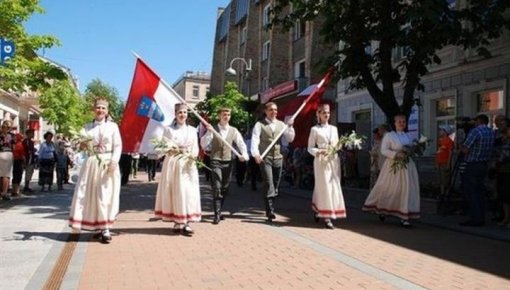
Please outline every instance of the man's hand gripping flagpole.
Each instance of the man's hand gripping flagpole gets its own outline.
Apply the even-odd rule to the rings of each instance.
[[[317,95],[321,90],[322,87],[328,83],[332,73],[333,73],[333,69],[329,69],[327,73],[319,83],[315,89],[305,100],[300,106],[297,110],[288,121],[287,123],[288,125],[292,125],[294,121],[299,114],[311,99]],[[261,159],[263,159],[275,144],[281,138],[284,133],[288,128],[287,127],[282,130],[281,130],[270,144],[266,149],[260,156]],[[334,65],[336,66],[338,63]]]
[[[207,128],[211,127],[211,132],[225,144],[238,158],[242,158],[242,155],[229,143],[215,130],[213,126],[212,126],[202,117],[200,115],[193,107],[189,106],[188,107],[190,110]],[[160,82],[169,90],[174,93],[177,98],[178,98],[180,102],[187,104],[187,103],[180,95],[176,93],[170,85],[162,78],[160,78]],[[137,58],[143,61],[147,66],[147,67],[151,67],[136,53],[132,52],[136,58]],[[154,71],[152,68],[150,68],[150,69]]]

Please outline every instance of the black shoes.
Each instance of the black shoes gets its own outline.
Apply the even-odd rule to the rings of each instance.
[[[216,225],[217,223],[218,225],[221,219],[219,216],[215,215],[213,218],[212,224]]]
[[[4,200],[8,201],[12,199],[11,196],[7,195],[1,195],[1,199]]]
[[[485,223],[482,221],[473,221],[469,220],[464,222],[459,223],[460,226],[469,226],[473,227],[484,226]]]
[[[402,220],[404,219],[400,220],[400,223],[402,227],[407,228],[411,227],[411,224],[409,220]]]
[[[320,220],[319,216],[317,215],[319,214],[314,212],[314,219],[315,223],[318,223]]]
[[[380,215],[378,216],[381,222],[384,222],[386,217],[386,216],[382,214],[378,214]]]
[[[193,229],[188,225],[187,226],[186,224],[182,230],[183,235],[188,236],[190,236],[191,237],[194,233]]]
[[[325,228],[328,229],[334,229],[334,225],[332,224],[331,220],[326,220],[325,223]]]
[[[101,230],[103,231],[96,233],[93,235],[93,239],[99,240],[100,242],[104,244],[108,244],[111,243],[112,239],[110,232],[105,230]]]

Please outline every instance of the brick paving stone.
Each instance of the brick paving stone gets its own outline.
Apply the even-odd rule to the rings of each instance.
[[[149,289],[396,289],[399,279],[428,289],[476,289],[486,284],[486,289],[510,289],[509,274],[502,274],[509,261],[510,248],[508,244],[452,232],[417,224],[412,230],[398,227],[396,222],[390,220],[383,224],[373,216],[350,210],[348,220],[336,221],[337,230],[326,230],[314,223],[309,209],[310,201],[284,195],[277,200],[276,209],[278,216],[273,226],[264,221],[261,195],[232,185],[232,194],[226,201],[226,220],[217,225],[210,224],[210,197],[204,189],[202,198],[204,213],[203,222],[191,224],[196,233],[192,238],[172,233],[173,224],[154,219],[152,213],[156,184],[137,181],[121,189],[121,212],[115,225],[113,241],[109,246],[91,240],[87,245],[85,261],[79,283],[79,289],[124,289],[128,288]],[[338,257],[350,257],[363,267],[375,269],[373,274],[369,271],[362,271]],[[392,284],[377,277],[376,273],[385,273],[393,276],[397,284]],[[339,254],[334,256],[324,254],[326,250]],[[478,263],[484,259],[491,259],[491,262]]]

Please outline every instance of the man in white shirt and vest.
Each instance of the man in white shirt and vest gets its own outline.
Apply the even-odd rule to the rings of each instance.
[[[283,156],[280,150],[282,140],[278,140],[269,150],[267,154],[262,158],[261,154],[266,150],[277,136],[284,130],[283,137],[289,144],[295,139],[295,131],[293,127],[293,119],[289,120],[287,124],[277,119],[277,105],[273,102],[268,102],[265,106],[265,118],[257,122],[253,128],[251,142],[251,151],[256,163],[260,166],[264,187],[264,199],[266,211],[266,216],[269,222],[275,219],[274,208],[275,199],[278,195],[278,189],[281,177],[282,171]]]
[[[221,136],[227,142],[231,145],[235,144],[240,151],[241,156],[239,161],[244,162],[249,159],[247,149],[242,136],[237,129],[229,125],[232,111],[228,108],[222,108],[218,111],[220,122],[215,126],[207,125],[208,132],[202,136],[200,141],[202,147],[205,151],[209,151],[210,160],[210,166],[213,171],[211,178],[212,182],[213,204],[214,217],[213,218],[213,224],[217,224],[224,218],[221,214],[221,209],[223,206],[225,198],[228,195],[233,164],[233,158],[231,149],[219,138],[212,133],[212,130],[216,130]]]

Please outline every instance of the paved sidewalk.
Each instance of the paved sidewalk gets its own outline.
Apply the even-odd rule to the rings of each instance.
[[[299,191],[284,187],[276,205],[277,219],[273,224],[266,223],[263,214],[263,205],[260,193],[232,184],[232,194],[226,201],[226,220],[217,225],[211,225],[210,197],[208,184],[202,181],[203,222],[192,224],[197,234],[190,238],[175,234],[171,230],[173,224],[154,219],[152,212],[157,183],[145,182],[146,176],[140,174],[138,180],[132,181],[121,191],[121,212],[116,223],[112,245],[104,245],[94,240],[90,233],[70,234],[66,221],[72,193],[69,187],[65,192],[40,194],[0,203],[0,215],[3,223],[1,237],[0,289],[41,289],[45,285],[52,289],[349,289],[510,289],[510,244],[502,239],[484,238],[479,228],[472,234],[442,229],[451,222],[449,217],[438,219],[444,225],[438,227],[426,217],[412,229],[400,228],[396,219],[381,223],[376,216],[362,213],[357,205],[364,200],[365,191],[344,190],[349,207],[347,219],[334,222],[338,229],[331,231],[314,222],[310,208],[310,191]],[[493,226],[488,224],[486,232],[495,232]],[[502,238],[509,233],[502,231]]]

